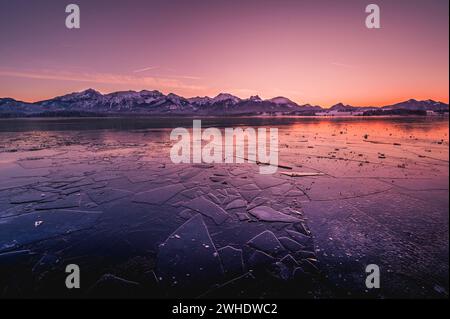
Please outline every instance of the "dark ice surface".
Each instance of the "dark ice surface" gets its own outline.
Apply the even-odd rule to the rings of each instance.
[[[279,131],[279,170],[273,175],[261,175],[257,163],[233,164],[173,164],[170,160],[170,132],[173,127],[192,127],[192,119],[44,119],[0,120],[0,297],[134,297],[155,298],[178,297],[283,297],[292,298],[373,297],[448,298],[449,143],[447,118],[390,118],[270,118],[208,119],[203,121],[203,127],[277,127]],[[69,290],[65,286],[65,266],[76,263],[81,269],[81,288]],[[381,272],[381,289],[368,289],[365,284],[367,264],[378,264]]]

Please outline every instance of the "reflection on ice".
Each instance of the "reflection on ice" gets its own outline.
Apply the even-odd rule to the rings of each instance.
[[[162,126],[155,120],[126,120],[126,129],[121,129],[124,119],[102,119],[101,125],[86,119],[56,120],[33,120],[33,130],[19,132],[21,120],[1,121],[0,131],[0,274],[0,292],[6,294],[65,296],[67,292],[58,285],[67,262],[81,263],[86,285],[79,293],[84,296],[129,296],[166,297],[174,296],[321,297],[335,296],[424,297],[448,295],[448,178],[449,174],[448,123],[445,119],[404,118],[296,119],[222,119],[202,120],[202,126],[226,127],[239,125],[279,127],[279,167],[274,175],[260,175],[258,163],[234,164],[173,164],[170,160],[170,128],[187,124],[180,120]],[[376,292],[364,289],[364,267],[375,262],[384,271],[384,288]],[[36,288],[30,289],[27,275],[32,277]],[[9,276],[12,263],[18,276]]]

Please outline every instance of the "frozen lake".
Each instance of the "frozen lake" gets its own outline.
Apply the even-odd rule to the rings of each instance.
[[[0,120],[0,296],[135,296],[153,298],[181,296],[188,297],[319,297],[448,297],[449,143],[448,118],[429,117],[351,118],[309,118],[252,118],[202,119],[202,127],[276,127],[279,131],[279,164],[283,166],[274,175],[260,175],[257,164],[173,164],[169,158],[171,129],[175,127],[192,127],[192,119],[99,118],[95,119],[28,119]],[[82,288],[71,292],[64,287],[65,265],[74,263],[81,267]],[[381,288],[368,290],[365,285],[367,264],[378,264],[381,272]],[[317,176],[296,176],[296,173],[321,173]]]

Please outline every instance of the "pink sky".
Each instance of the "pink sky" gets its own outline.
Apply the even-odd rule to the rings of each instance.
[[[301,104],[308,103],[329,106],[338,102],[355,105],[384,105],[408,99],[434,99],[448,103],[449,70],[448,19],[448,0],[347,1],[252,0],[203,1],[199,0],[145,1],[75,1],[81,7],[81,30],[69,30],[65,28],[65,4],[60,1],[8,1],[0,0],[0,97],[11,97],[22,100],[35,101],[92,87],[104,93],[120,90],[156,89],[166,93],[171,92],[188,97],[210,95],[227,92],[243,97],[257,94],[264,98],[285,96]],[[381,7],[381,30],[365,28],[365,6],[373,1]]]

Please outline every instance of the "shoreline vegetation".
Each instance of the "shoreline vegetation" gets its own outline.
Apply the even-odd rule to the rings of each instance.
[[[213,118],[222,117],[226,118],[241,117],[275,117],[279,118],[284,117],[357,117],[361,118],[368,117],[379,117],[410,116],[444,116],[448,117],[449,113],[448,111],[433,112],[433,115],[424,110],[415,110],[398,109],[394,110],[371,110],[362,112],[344,112],[332,113],[322,112],[322,114],[315,112],[305,112],[293,114],[280,114],[274,113],[270,114],[254,114],[250,113],[232,114],[219,114],[215,115],[205,114],[164,114],[142,113],[125,112],[121,113],[84,112],[82,111],[47,111],[36,113],[0,113],[0,119],[25,118],[128,118],[181,118],[190,117],[194,118],[200,116],[206,118]]]

